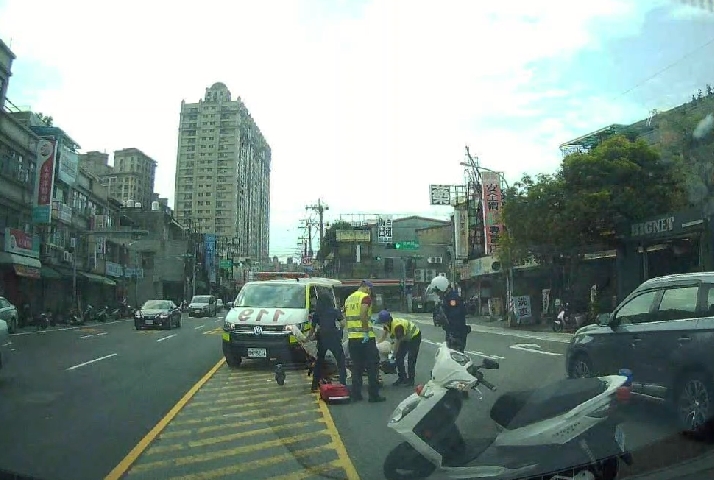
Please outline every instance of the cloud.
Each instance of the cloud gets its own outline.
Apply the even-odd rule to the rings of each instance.
[[[305,214],[304,205],[323,197],[331,206],[330,214],[358,212],[437,212],[428,206],[429,183],[460,183],[464,143],[480,154],[484,165],[506,171],[512,178],[524,171],[546,170],[559,162],[557,145],[571,136],[577,128],[598,128],[621,112],[611,102],[598,105],[598,113],[581,122],[583,112],[593,113],[592,105],[580,104],[575,111],[563,112],[554,106],[572,104],[572,85],[555,82],[564,78],[541,69],[545,61],[565,65],[585,49],[597,50],[606,36],[631,34],[641,28],[645,11],[628,0],[472,2],[314,0],[274,2],[205,0],[199,3],[172,5],[169,12],[162,3],[131,0],[115,3],[69,0],[61,2],[9,0],[0,11],[0,30],[18,55],[9,98],[50,115],[86,149],[111,150],[134,146],[155,157],[159,163],[156,190],[172,198],[177,127],[181,100],[197,101],[212,82],[221,81],[244,100],[273,149],[271,249],[282,253],[294,248],[297,220]],[[595,91],[589,97],[604,100]]]

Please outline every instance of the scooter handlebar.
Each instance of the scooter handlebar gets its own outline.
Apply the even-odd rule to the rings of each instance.
[[[492,391],[496,391],[497,387],[489,382],[484,378],[483,371],[482,373],[479,366],[471,365],[467,370],[470,374],[477,378],[478,382],[474,386],[475,389],[478,385],[482,385]]]
[[[483,385],[487,388],[492,391],[496,391],[497,389],[497,387],[486,380],[482,378],[481,379],[479,383]]]

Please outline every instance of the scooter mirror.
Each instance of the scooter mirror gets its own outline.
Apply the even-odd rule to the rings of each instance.
[[[494,360],[490,358],[484,358],[483,360],[482,367],[489,370],[492,369],[499,369],[500,365],[499,365],[498,361]]]

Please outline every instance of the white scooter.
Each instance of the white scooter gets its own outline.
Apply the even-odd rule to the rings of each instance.
[[[424,478],[437,471],[449,478],[495,479],[504,480],[539,478],[563,480],[612,480],[617,476],[620,458],[630,465],[631,456],[625,447],[625,437],[615,415],[618,405],[629,401],[631,378],[615,375],[599,378],[568,379],[535,390],[505,393],[493,405],[489,416],[502,428],[497,437],[471,442],[465,441],[455,423],[461,410],[465,393],[473,389],[483,399],[479,384],[495,392],[496,388],[485,379],[480,369],[499,369],[498,361],[486,358],[480,366],[474,365],[468,355],[448,348],[444,342],[438,349],[431,380],[398,405],[388,425],[403,437],[404,441],[388,454],[382,469],[387,480],[400,480]]]

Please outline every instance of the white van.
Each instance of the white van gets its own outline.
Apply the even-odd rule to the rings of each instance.
[[[327,295],[335,304],[334,286],[342,284],[337,280],[322,278],[299,278],[252,282],[246,283],[238,294],[232,308],[226,315],[222,337],[223,353],[229,366],[239,367],[243,358],[268,359],[277,358],[282,361],[293,362],[305,362],[305,354],[296,339],[290,332],[289,325],[294,325],[304,332],[310,331],[310,298],[314,295],[320,296]]]

